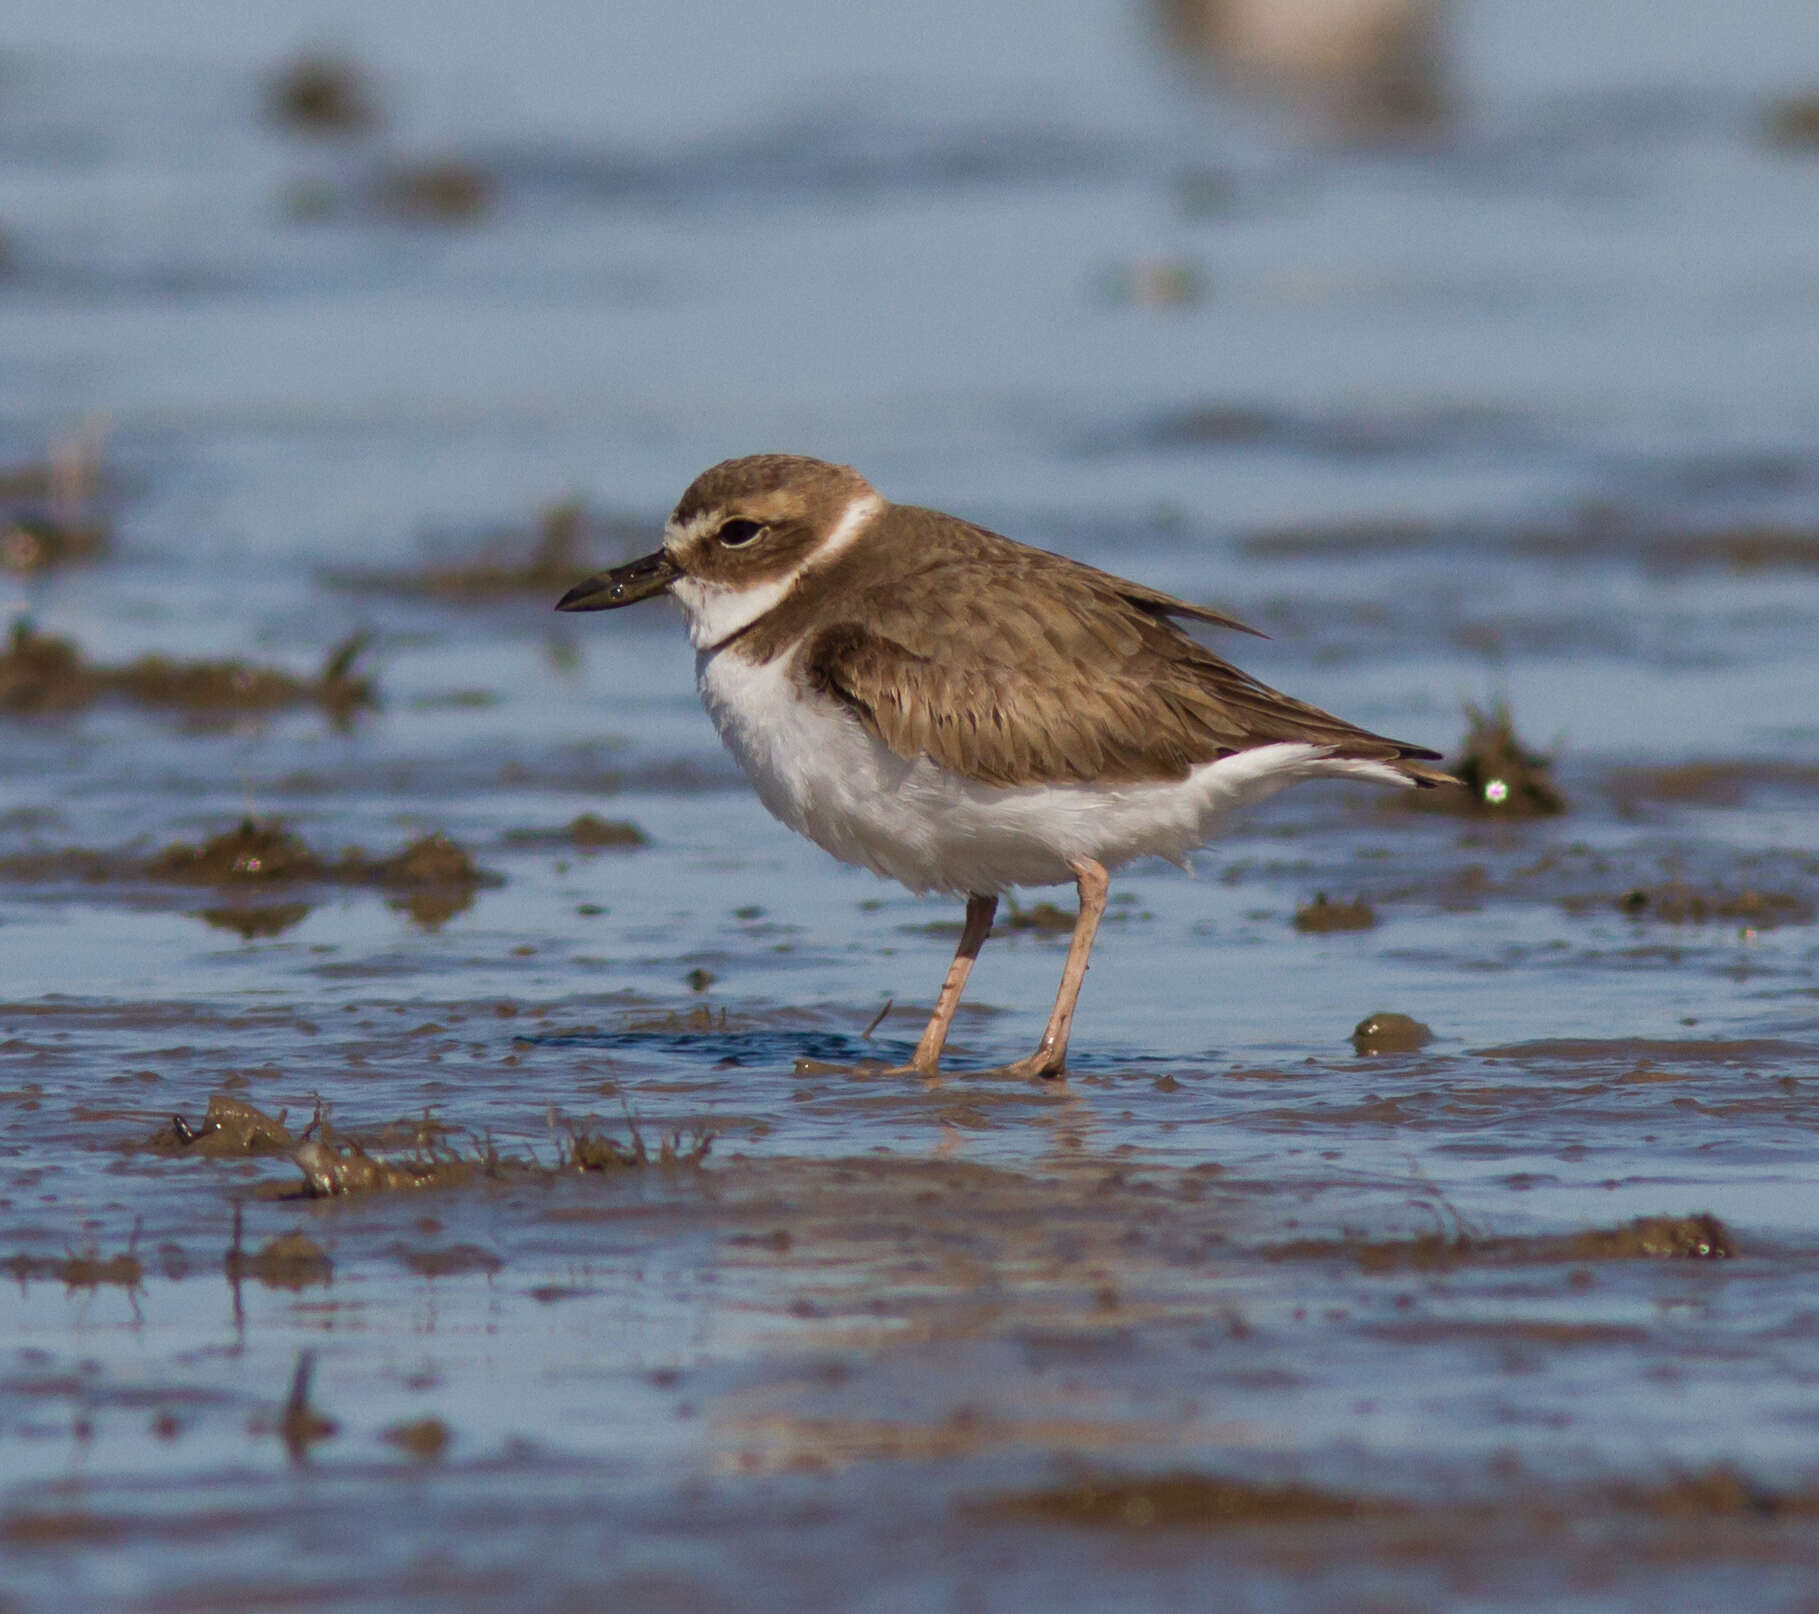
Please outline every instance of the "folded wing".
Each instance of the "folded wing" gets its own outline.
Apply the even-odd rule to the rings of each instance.
[[[1379,736],[1265,686],[1188,637],[1169,619],[1179,615],[1241,628],[1231,619],[1049,554],[1006,544],[1016,552],[974,562],[952,556],[906,591],[901,584],[855,597],[850,619],[818,631],[805,646],[800,671],[811,686],[843,702],[878,740],[907,760],[924,756],[967,777],[998,786],[1077,783],[1126,784],[1180,780],[1197,764],[1283,740],[1317,745],[1337,757],[1386,763],[1419,785],[1448,777],[1420,763],[1438,753]],[[1019,588],[1018,567],[1042,574]]]

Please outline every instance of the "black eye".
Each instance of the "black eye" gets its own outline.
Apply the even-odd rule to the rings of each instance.
[[[735,518],[724,522],[717,534],[717,540],[723,547],[732,548],[744,547],[754,541],[766,530],[763,524],[753,520],[742,518]]]

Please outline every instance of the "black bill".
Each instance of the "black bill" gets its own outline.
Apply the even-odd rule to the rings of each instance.
[[[605,610],[619,608],[667,590],[682,573],[664,551],[660,551],[587,579],[569,590],[558,602],[555,609],[570,612]]]

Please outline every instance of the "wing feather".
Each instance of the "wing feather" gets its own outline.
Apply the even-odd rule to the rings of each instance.
[[[1420,764],[1438,753],[1379,736],[1262,684],[1187,635],[1174,619],[1182,618],[1255,632],[1226,615],[930,512],[894,506],[901,543],[889,557],[851,555],[849,572],[831,571],[819,602],[847,601],[846,620],[806,633],[797,672],[810,686],[843,702],[884,745],[909,761],[925,756],[964,776],[1000,786],[1180,780],[1195,766],[1249,748],[1288,740],[1318,745],[1341,757],[1386,763],[1419,784],[1445,778]],[[810,623],[784,609],[772,626],[777,651]]]

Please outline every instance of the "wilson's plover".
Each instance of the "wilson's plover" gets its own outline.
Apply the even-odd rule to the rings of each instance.
[[[1444,784],[1435,752],[1374,734],[1260,684],[1187,636],[1178,619],[1253,632],[1232,618],[929,509],[890,504],[852,468],[794,455],[761,455],[725,461],[697,477],[668,518],[661,550],[580,583],[558,602],[559,611],[610,610],[667,591],[684,607],[701,696],[722,737],[772,814],[843,861],[865,866],[918,892],[947,891],[967,899],[959,948],[907,1070],[933,1075],[971,967],[1007,887],[1075,882],[1081,903],[1057,999],[1039,1047],[1007,1072],[1054,1077],[1063,1071],[1073,1013],[1107,895],[1109,869],[1154,854],[1182,863],[1229,811],[1304,778],[1336,775],[1404,786]]]

